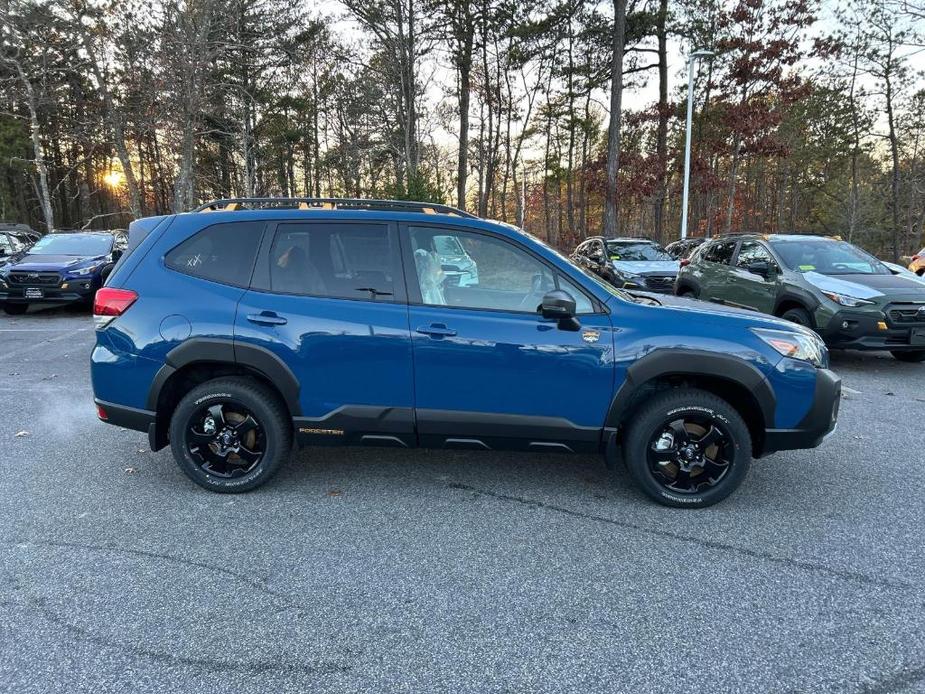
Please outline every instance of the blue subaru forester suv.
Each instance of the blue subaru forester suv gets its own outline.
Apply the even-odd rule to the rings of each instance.
[[[101,420],[147,433],[153,451],[169,445],[180,467],[194,482],[216,492],[243,492],[266,482],[287,458],[294,443],[603,453],[611,468],[621,459],[644,492],[665,505],[702,508],[723,499],[742,483],[752,458],[780,450],[816,447],[836,425],[841,381],[828,369],[826,347],[811,331],[770,317],[679,298],[622,292],[588,275],[563,256],[521,230],[438,205],[389,201],[272,199],[219,200],[190,213],[137,220],[130,227],[129,248],[94,299],[97,343],[92,355],[92,380]],[[441,250],[450,237],[479,270],[465,280]]]

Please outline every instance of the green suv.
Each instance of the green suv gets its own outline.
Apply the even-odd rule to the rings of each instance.
[[[781,235],[740,235],[719,237],[699,247],[687,262],[683,262],[675,286],[676,294],[772,314],[814,329],[831,348],[890,351],[899,361],[925,362],[925,284],[896,274],[883,263],[855,246],[837,239],[817,236]]]

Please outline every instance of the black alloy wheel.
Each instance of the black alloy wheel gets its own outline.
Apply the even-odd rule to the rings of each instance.
[[[224,377],[203,383],[193,388],[180,400],[170,419],[169,438],[174,457],[182,471],[200,486],[218,493],[240,493],[256,488],[270,479],[288,457],[292,448],[293,430],[291,417],[280,395],[269,386],[247,377]]]
[[[230,399],[223,402],[209,404],[196,410],[190,417],[186,429],[185,444],[190,455],[205,473],[221,478],[243,477],[259,464],[266,451],[266,442],[263,429],[254,415],[241,403]]]
[[[665,488],[678,494],[693,494],[705,488],[713,487],[720,483],[729,471],[734,459],[734,448],[731,437],[720,422],[707,415],[687,414],[676,419],[670,417],[653,433],[647,449],[647,460],[650,473]]]
[[[751,433],[740,413],[729,403],[713,393],[690,387],[669,388],[652,395],[632,413],[623,433],[622,456],[628,471],[641,490],[654,500],[664,505],[682,508],[702,508],[719,502],[738,488],[745,477],[750,466],[752,453]]]

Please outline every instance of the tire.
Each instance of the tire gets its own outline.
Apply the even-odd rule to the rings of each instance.
[[[925,361],[925,350],[912,350],[910,351],[892,351],[891,353],[894,358],[902,362],[913,363],[917,363]]]
[[[678,296],[691,299],[697,299],[698,297],[697,293],[692,289],[688,287],[684,287],[678,292]]]
[[[229,377],[209,381],[194,388],[184,396],[172,414],[169,431],[172,453],[181,470],[195,482],[210,491],[221,493],[237,493],[249,491],[267,482],[290,455],[293,437],[291,421],[285,408],[278,397],[263,385],[244,377]],[[222,443],[221,432],[229,432],[229,438]]]
[[[811,329],[813,328],[813,323],[809,312],[802,308],[796,307],[786,310],[781,316],[782,319],[790,321]]]
[[[641,490],[655,501],[667,506],[682,508],[703,508],[723,500],[738,488],[748,472],[752,452],[750,431],[739,413],[727,402],[708,392],[691,388],[680,388],[662,392],[650,397],[634,415],[625,432],[623,450],[627,470]],[[660,450],[667,437],[672,439],[671,446]],[[701,445],[700,441],[708,438],[716,442]]]
[[[22,304],[8,303],[3,306],[3,311],[9,315],[22,315],[26,313],[28,309],[29,304]]]

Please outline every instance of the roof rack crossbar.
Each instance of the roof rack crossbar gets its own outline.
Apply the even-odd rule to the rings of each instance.
[[[225,198],[210,201],[199,206],[193,212],[223,211],[253,209],[321,209],[399,211],[407,211],[434,214],[438,213],[477,219],[477,215],[472,214],[451,206],[427,202],[396,200],[341,198],[283,197],[256,197],[252,198]]]

